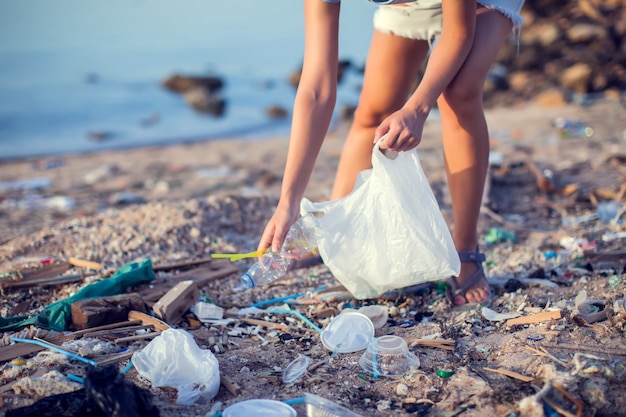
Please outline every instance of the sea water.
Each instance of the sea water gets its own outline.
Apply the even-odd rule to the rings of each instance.
[[[288,134],[291,119],[271,120],[264,112],[271,105],[291,110],[296,90],[288,82],[289,73],[300,69],[303,53],[303,0],[240,1],[190,0],[175,2],[164,0],[114,0],[103,2],[84,0],[34,0],[24,1],[0,0],[0,159],[81,152],[222,138],[260,138]],[[226,83],[221,93],[227,103],[223,117],[198,114],[185,103],[182,96],[165,90],[161,85],[162,80],[174,73],[189,75],[213,75],[221,77]],[[372,15],[376,7],[364,0],[345,0],[341,8],[340,58],[350,60],[358,66],[363,66],[372,31]],[[357,104],[361,76],[358,71],[349,71],[339,88],[336,115],[342,105]]]

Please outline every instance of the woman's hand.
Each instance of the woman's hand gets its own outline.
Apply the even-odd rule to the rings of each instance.
[[[428,111],[416,111],[405,106],[389,116],[380,124],[375,133],[374,143],[384,136],[386,136],[380,144],[380,149],[388,149],[396,152],[407,151],[416,147],[421,141],[422,133],[424,124],[428,115]]]
[[[296,204],[286,204],[279,202],[275,212],[266,226],[258,246],[258,250],[260,251],[270,247],[272,251],[277,252],[281,250],[286,235],[293,223],[295,223],[299,216],[299,206]]]

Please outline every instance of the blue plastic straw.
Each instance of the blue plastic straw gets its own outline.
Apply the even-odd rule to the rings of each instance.
[[[307,292],[302,292],[304,293],[299,293],[282,297],[275,298],[258,302],[251,305],[251,307],[258,307],[279,302],[281,302],[292,299],[301,297],[307,294]],[[327,285],[323,285],[318,288],[310,292],[315,293],[326,289]]]
[[[71,374],[67,374],[66,377],[71,380],[77,382],[85,384],[84,383],[84,379],[78,376]]]
[[[20,338],[12,337],[11,339],[16,342],[20,342],[33,344],[38,345],[51,350],[64,354],[73,359],[77,359],[78,360],[89,364],[93,366],[97,366],[97,363],[94,361],[83,357],[75,353],[67,351],[50,344],[37,340]]]
[[[131,369],[133,365],[132,361],[131,359],[125,368],[120,371],[121,374],[125,374],[127,372]]]
[[[260,301],[251,305],[251,307],[257,307],[264,306],[270,304],[281,302],[306,295],[306,291],[305,293],[301,293],[280,297],[262,301]]]
[[[315,330],[320,333],[322,332],[322,329],[317,326],[305,316],[303,314],[296,310],[273,309],[272,309],[266,311],[269,313],[276,313],[289,314],[294,315],[298,317],[307,324]]]

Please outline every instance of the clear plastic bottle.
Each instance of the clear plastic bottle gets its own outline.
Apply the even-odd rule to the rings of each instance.
[[[256,286],[265,285],[285,275],[290,261],[281,254],[268,250],[261,258],[259,261],[250,266],[248,270],[241,277],[241,282],[243,286],[249,289]]]
[[[265,285],[276,280],[285,275],[291,260],[300,258],[312,252],[317,246],[316,236],[317,224],[315,217],[313,215],[307,214],[294,223],[288,232],[280,252],[274,252],[269,250],[241,276],[241,282],[243,286],[249,289],[258,286]]]
[[[317,248],[317,242],[316,235],[318,227],[316,218],[311,214],[306,214],[298,219],[290,228],[285,238],[281,252],[284,257],[291,259],[298,259],[307,255]]]

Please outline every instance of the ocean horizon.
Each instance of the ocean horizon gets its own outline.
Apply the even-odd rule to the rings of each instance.
[[[288,81],[289,75],[300,68],[303,52],[303,20],[302,1],[287,0],[224,2],[209,0],[191,0],[181,3],[158,0],[114,0],[107,2],[72,0],[15,2],[0,0],[0,159],[15,159],[229,138],[262,138],[288,135],[291,115],[279,120],[270,119],[266,114],[267,107],[276,106],[291,111],[296,89]],[[339,57],[361,67],[364,63],[372,31],[373,4],[364,0],[342,2]],[[223,116],[200,114],[186,104],[182,96],[166,90],[161,84],[164,79],[175,74],[194,76],[217,76],[226,82],[220,94],[227,102]],[[343,106],[357,104],[361,80],[359,70],[349,70],[339,86],[335,117]]]

